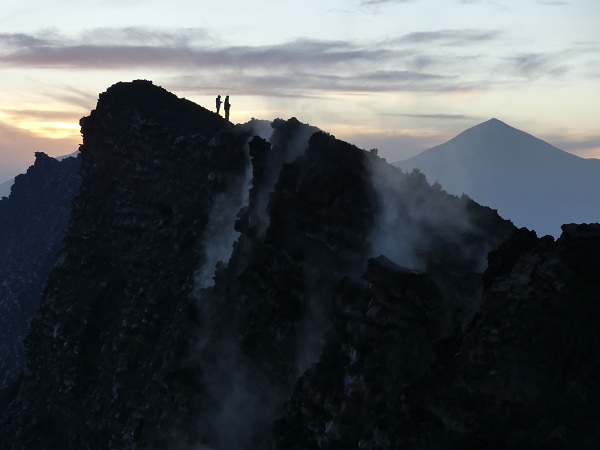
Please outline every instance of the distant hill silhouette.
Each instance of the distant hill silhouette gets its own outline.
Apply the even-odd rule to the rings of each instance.
[[[80,185],[80,177],[77,172],[80,158],[64,157],[59,161],[41,152],[36,152],[34,164],[24,173],[11,180],[12,192],[8,198],[0,198],[0,390],[15,381],[25,365],[23,342],[30,320],[38,309],[40,297],[51,269],[56,259],[69,219],[70,203]]]
[[[2,183],[0,183],[0,198],[4,197],[8,197],[10,195],[10,191],[12,186],[14,182],[14,178],[11,179]]]
[[[11,189],[15,182],[15,178],[10,179],[1,183],[0,184],[0,199],[3,197],[10,197]],[[76,157],[79,151],[76,151],[66,155],[55,157],[53,158],[59,161],[71,157]]]
[[[393,164],[405,170],[417,168],[423,172],[431,183],[439,182],[447,192],[457,195],[465,193],[479,203],[497,209],[502,217],[512,220],[516,226],[533,229],[540,235],[550,234],[556,236],[560,235],[560,225],[567,223],[587,223],[600,221],[600,211],[598,207],[597,194],[600,190],[600,160],[581,158],[561,150],[531,135],[510,126],[497,119],[492,119],[467,130],[445,143],[424,151],[415,157]]]

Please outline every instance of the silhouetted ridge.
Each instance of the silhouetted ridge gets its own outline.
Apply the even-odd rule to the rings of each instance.
[[[493,158],[506,157],[519,157],[519,153],[527,152],[525,153],[535,152],[540,156],[547,156],[547,153],[577,159],[577,157],[558,149],[528,133],[524,132],[505,123],[494,118],[470,128],[462,132],[447,143],[425,151],[426,152],[431,152],[435,149],[442,150],[449,152],[448,145],[452,143],[456,147],[462,147],[459,154],[464,155],[471,148],[475,145],[480,157],[489,157]],[[499,143],[507,143],[503,148],[499,147]]]
[[[491,448],[593,448],[600,438],[596,423],[599,406],[598,357],[591,351],[600,341],[598,318],[600,226],[568,225],[558,241],[521,229],[465,196],[456,197],[429,183],[420,171],[404,173],[381,158],[296,120],[275,119],[267,131],[264,122],[233,126],[194,106],[195,120],[173,120],[191,106],[147,82],[117,84],[102,95],[97,108],[82,122],[81,187],[72,204],[70,225],[25,341],[27,368],[14,385],[0,393],[0,447],[13,450],[82,449],[246,450]],[[200,134],[207,122],[218,128]]]
[[[522,136],[520,137],[527,136],[534,139],[539,140],[539,139],[504,122],[495,118],[489,120],[468,129],[459,134],[458,136],[465,134],[467,135],[477,133],[483,133],[492,138],[503,137],[505,140],[507,136],[515,136],[513,137]]]
[[[179,98],[175,95],[161,87],[155,85],[149,80],[136,80],[131,82],[120,82],[115,84],[100,95],[95,112],[99,112],[108,107],[114,118],[118,115],[121,120],[129,118],[123,116],[124,111],[129,111],[132,117],[122,123],[123,130],[132,125],[131,120],[140,119],[154,121],[172,129],[176,132],[197,133],[209,138],[213,137],[218,131],[228,123],[221,116],[198,105],[188,100]],[[82,126],[88,119],[82,118]],[[116,127],[117,123],[111,123],[111,127]]]
[[[517,130],[515,128],[496,118],[492,118],[476,126],[487,127],[501,128],[504,127]]]

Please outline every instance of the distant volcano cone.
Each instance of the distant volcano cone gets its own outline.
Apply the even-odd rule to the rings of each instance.
[[[466,194],[481,204],[497,209],[500,215],[511,220],[518,226],[524,226],[534,230],[540,235],[551,234],[557,237],[560,233],[560,225],[565,223],[600,222],[600,209],[597,202],[597,193],[600,189],[600,161],[593,159],[584,159],[561,150],[531,135],[510,126],[497,119],[492,119],[467,130],[445,143],[427,150],[395,165],[405,170],[420,169],[427,177],[429,183],[439,182],[446,191],[454,195]]]

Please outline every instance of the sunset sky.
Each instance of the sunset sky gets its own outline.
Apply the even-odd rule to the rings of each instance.
[[[448,140],[465,129],[494,117],[581,157],[600,157],[600,2],[593,0],[307,0],[299,2],[230,0],[225,2],[196,0],[22,0],[4,3],[0,11],[0,183],[23,171],[32,163],[35,150],[55,156],[73,153],[81,142],[78,121],[94,108],[99,94],[116,82],[144,78],[212,110],[216,94],[231,95],[231,120],[236,123],[254,118],[267,119],[296,117],[363,148],[375,148],[392,163]]]

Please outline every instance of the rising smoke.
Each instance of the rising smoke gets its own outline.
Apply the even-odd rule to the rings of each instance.
[[[250,208],[254,211],[254,218],[260,225],[258,239],[269,227],[268,200],[278,180],[283,165],[294,160],[305,152],[309,138],[317,129],[300,124],[294,119],[283,121],[278,119],[272,123],[254,120],[238,128],[250,136],[259,136],[271,143],[271,149],[263,162],[266,172],[261,184],[257,186],[252,178],[252,165],[249,158],[245,175],[231,183],[230,188],[215,199],[203,241],[205,246],[201,265],[196,272],[195,291],[202,322],[198,338],[197,354],[205,373],[205,400],[203,419],[199,427],[206,443],[193,450],[234,450],[268,448],[267,443],[259,441],[269,435],[268,431],[285,396],[285,392],[278,392],[271,388],[265,392],[261,376],[240,349],[234,330],[223,330],[218,303],[213,295],[215,274],[218,266],[226,266],[231,258],[235,241],[246,238],[235,230],[234,224],[245,209]],[[317,359],[319,351],[319,339],[312,337],[321,328],[320,319],[314,319],[320,310],[314,304],[309,310],[309,316],[302,324],[301,339],[307,340],[301,347],[306,349],[301,358],[303,367],[307,367],[309,358]],[[290,133],[289,127],[295,128],[295,133]]]
[[[216,196],[202,242],[205,244],[202,263],[196,274],[195,281],[196,289],[201,289],[214,285],[213,279],[216,268],[219,262],[227,262],[231,256],[233,245],[239,234],[234,228],[234,224],[240,209],[248,204],[248,194],[251,178],[251,168],[248,162],[244,176],[233,181],[227,191]],[[218,175],[209,174],[214,177]]]
[[[273,190],[279,178],[283,165],[291,162],[302,155],[306,150],[310,136],[319,130],[315,127],[310,126],[300,123],[296,118],[292,118],[287,121],[280,119],[275,119],[272,124],[273,132],[269,139],[272,149],[267,155],[266,170],[262,184],[259,186],[254,199],[255,203],[255,210],[259,224],[259,235],[263,235],[269,225],[269,219],[268,208],[269,196]]]
[[[466,208],[466,202],[459,198],[448,195],[437,182],[430,186],[424,175],[417,170],[407,174],[377,158],[370,158],[370,170],[373,188],[378,201],[378,212],[370,238],[373,256],[384,255],[398,264],[413,269],[424,270],[431,255],[454,246],[461,246],[461,252],[468,253],[467,237],[473,232],[474,227]],[[485,262],[483,252],[481,264]]]

